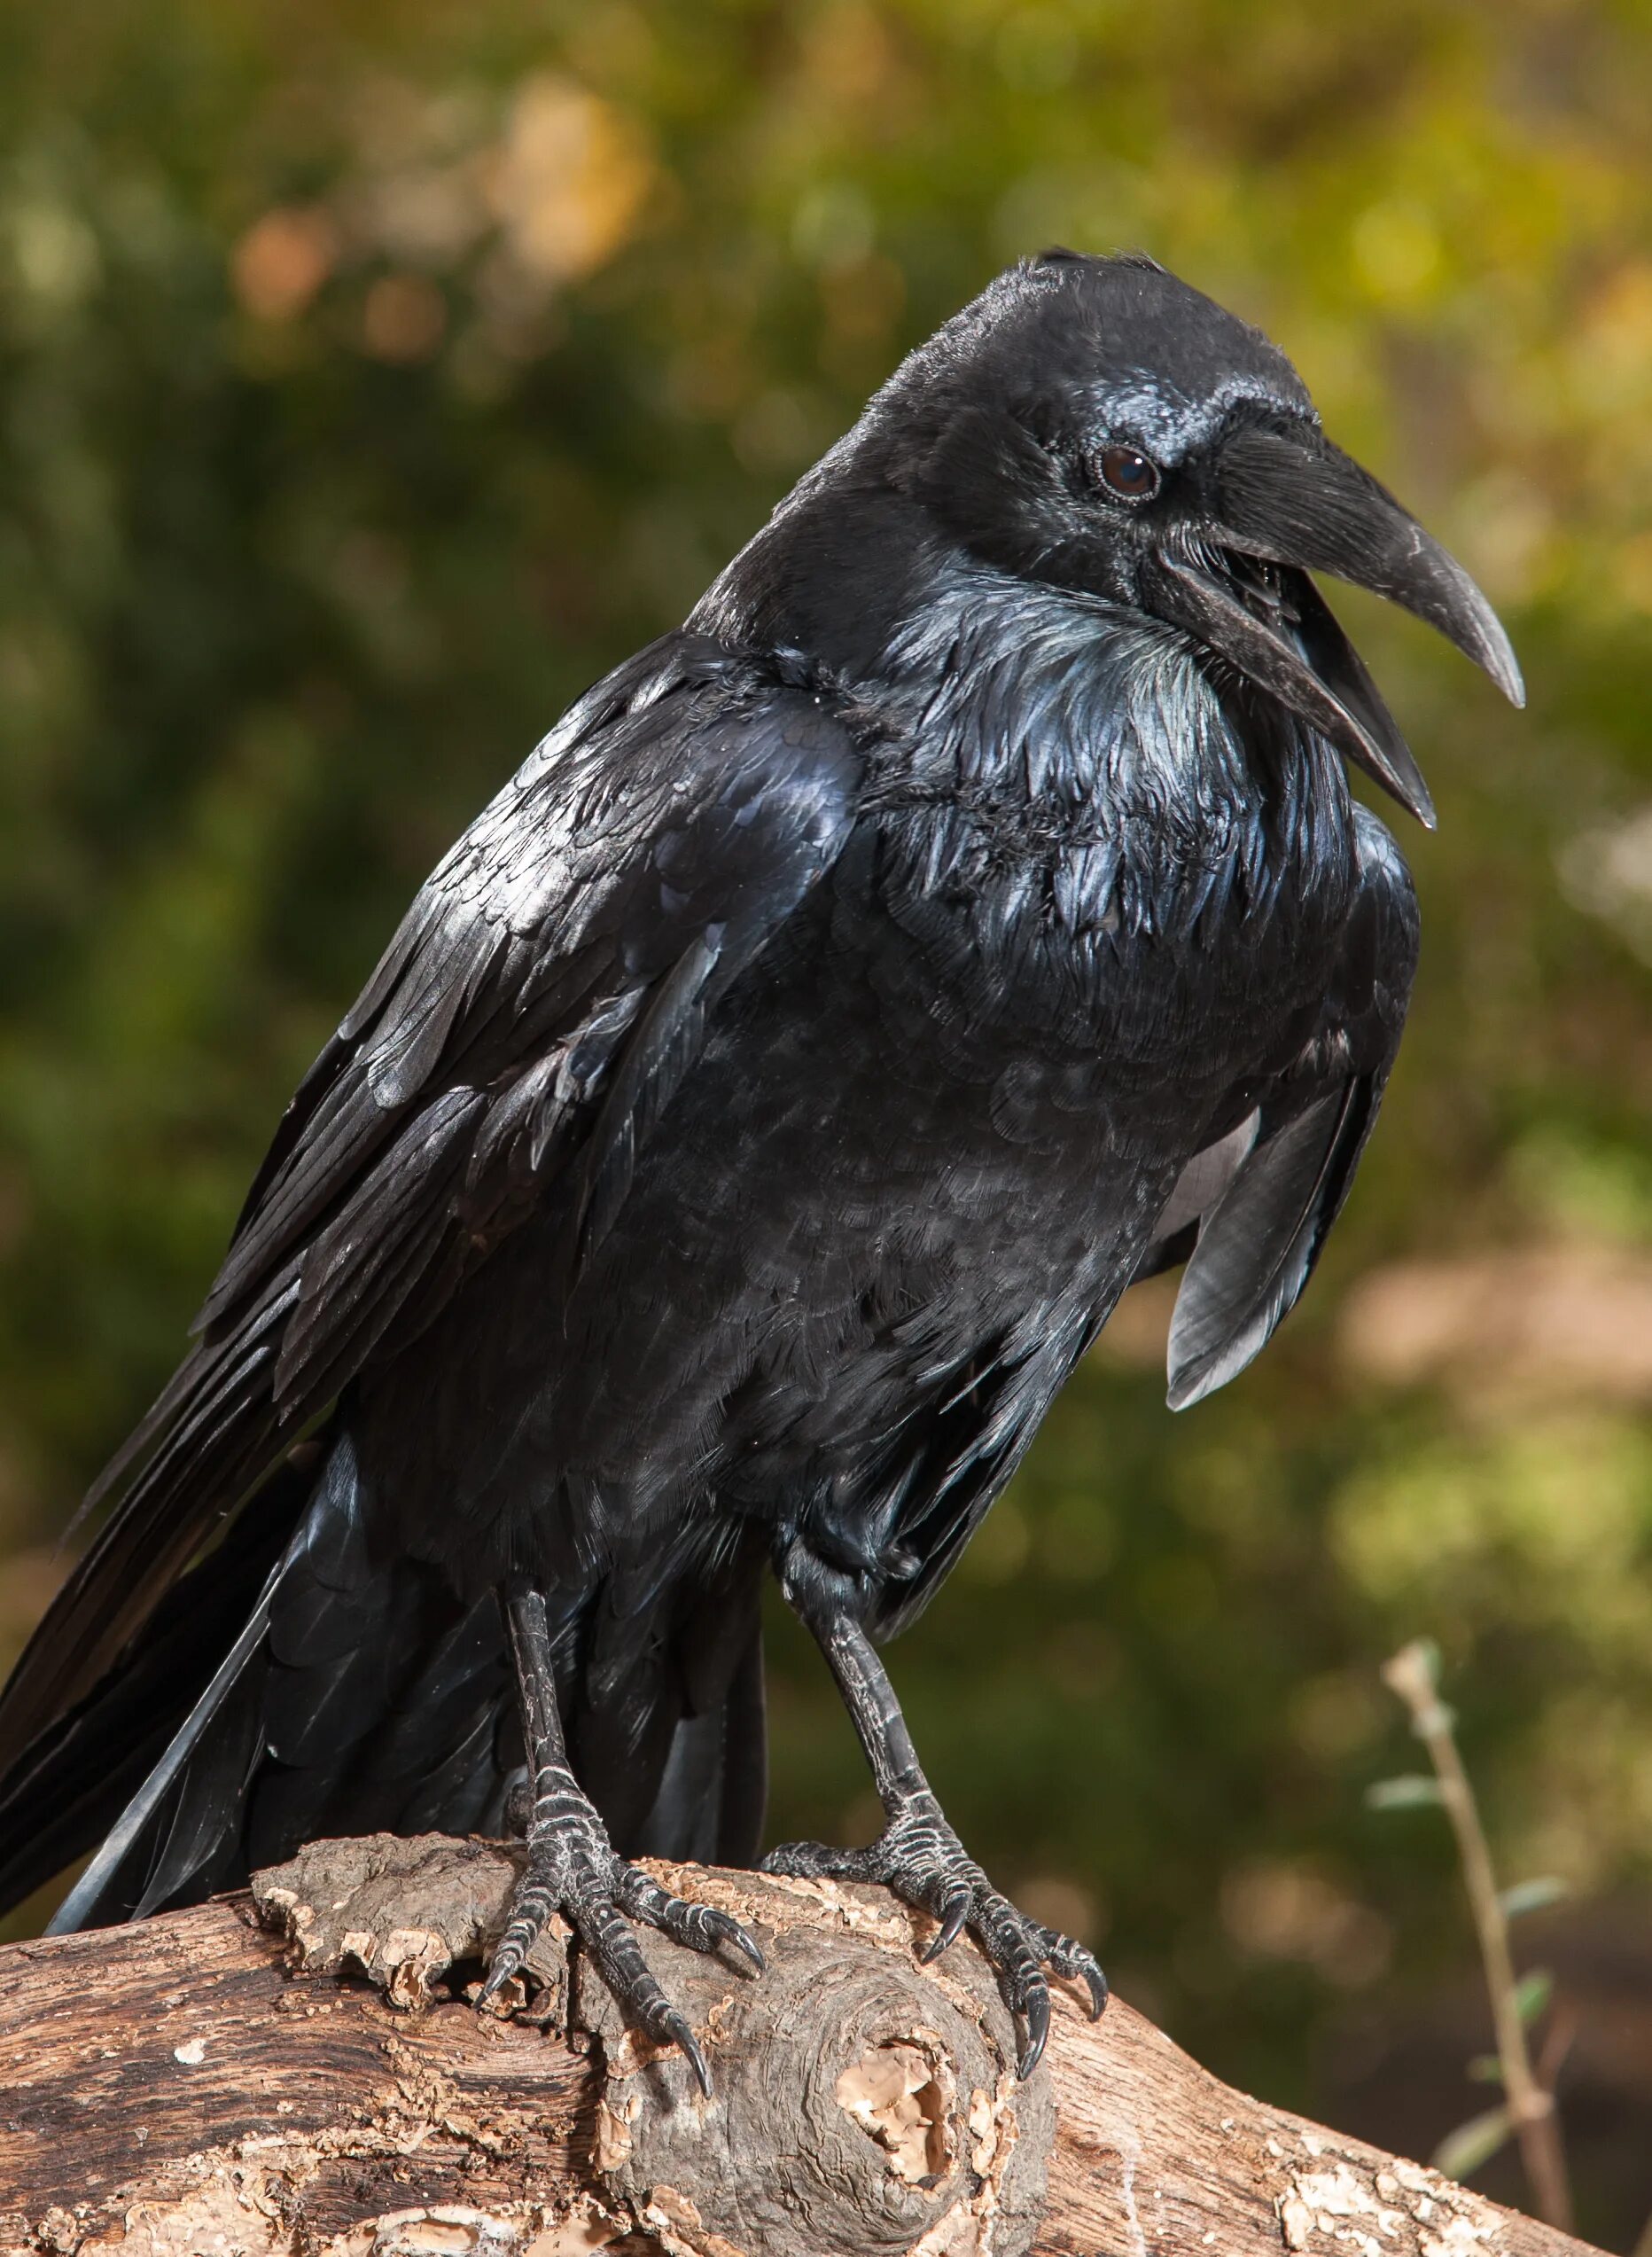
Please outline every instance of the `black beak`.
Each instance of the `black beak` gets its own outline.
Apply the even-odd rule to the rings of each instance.
[[[1377,481],[1309,425],[1290,432],[1242,426],[1222,443],[1216,459],[1215,519],[1207,538],[1179,552],[1167,546],[1150,561],[1149,598],[1160,614],[1185,629],[1323,733],[1430,828],[1433,807],[1419,769],[1366,669],[1305,574],[1327,572],[1395,601],[1436,628],[1482,667],[1516,707],[1525,700],[1521,674],[1505,631],[1474,582]]]

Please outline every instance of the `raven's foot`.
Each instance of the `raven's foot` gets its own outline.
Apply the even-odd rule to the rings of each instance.
[[[709,2070],[690,2024],[671,2003],[646,1964],[631,1924],[645,1923],[694,1950],[712,1954],[726,1943],[744,1956],[754,1972],[765,1967],[761,1951],[746,1929],[729,1914],[676,1897],[614,1852],[596,1810],[587,1804],[538,1821],[527,1831],[527,1860],[478,2003],[487,2006],[520,1972],[552,1915],[559,1912],[576,1932],[620,2005],[655,2042],[680,2046],[705,2095],[711,2091]]]
[[[991,1884],[982,1869],[968,1855],[932,1793],[925,1790],[902,1801],[877,1840],[865,1848],[845,1850],[814,1843],[783,1844],[762,1860],[763,1870],[794,1878],[844,1879],[881,1884],[909,1904],[933,1914],[940,1926],[922,1956],[927,1964],[969,1929],[996,1971],[1001,1994],[1016,2019],[1022,2039],[1017,2076],[1027,2079],[1043,2052],[1049,2027],[1050,1999],[1044,1968],[1086,1985],[1092,2019],[1099,2017],[1108,2000],[1107,1980],[1093,1955],[1079,1942],[1023,1914]]]

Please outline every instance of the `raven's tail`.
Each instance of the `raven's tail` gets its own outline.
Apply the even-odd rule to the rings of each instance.
[[[385,1563],[370,1558],[348,1433],[339,1426],[326,1437],[318,1472],[313,1449],[283,1464],[230,1525],[219,1546],[181,1577],[97,1684],[40,1733],[0,1781],[0,1903],[14,1903],[94,1844],[101,1844],[53,1921],[54,1931],[105,1925],[199,1899],[329,1831],[497,1830],[502,1819],[514,1712],[497,1613],[490,1596],[466,1605],[436,1571],[405,1558]]]
[[[19,1901],[96,1844],[100,1845],[53,1921],[54,1931],[102,1925],[201,1899],[323,1835],[374,1831],[499,1832],[523,1753],[502,1626],[492,1595],[464,1602],[436,1569],[405,1556],[378,1557],[370,1542],[347,1428],[340,1422],[277,1468],[209,1553],[178,1581],[99,1682],[35,1738],[0,1783],[0,1909]],[[747,1572],[708,1592],[690,1580],[655,1586],[643,1608],[626,1604],[612,1574],[559,1609],[558,1669],[575,1765],[623,1852],[750,1863],[761,1830],[765,1760],[757,1579]]]
[[[0,1906],[7,1910],[87,1853],[109,1830],[164,1754],[182,1722],[200,1699],[216,1657],[227,1652],[237,1638],[290,1535],[296,1514],[289,1509],[284,1519],[243,1513],[220,1544],[162,1597],[144,1633],[107,1674],[31,1738],[0,1777]],[[306,1495],[309,1482],[285,1467],[269,1485],[272,1494],[289,1488]]]

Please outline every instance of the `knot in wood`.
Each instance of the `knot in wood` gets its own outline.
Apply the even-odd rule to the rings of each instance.
[[[697,1896],[734,1914],[759,1934],[770,1966],[756,1982],[651,1935],[648,1953],[669,1994],[688,2013],[710,2061],[715,2089],[705,2101],[679,2054],[657,2050],[624,2026],[599,1980],[583,1964],[576,1972],[577,2019],[601,2038],[606,2078],[599,2104],[593,2159],[607,2189],[674,2257],[1017,2257],[1032,2249],[1044,2199],[1056,2118],[1047,2075],[1016,2083],[1014,2031],[986,1964],[965,1944],[929,1970],[917,1965],[914,1948],[930,1925],[876,1890],[697,1870],[690,1877]]]

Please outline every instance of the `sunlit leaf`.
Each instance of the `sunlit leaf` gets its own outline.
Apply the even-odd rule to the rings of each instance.
[[[1512,2129],[1512,2120],[1508,2107],[1500,2105],[1467,2120],[1442,2141],[1431,2159],[1435,2167],[1450,2178],[1462,2180],[1491,2159],[1505,2144]]]
[[[1557,1876],[1542,1876],[1513,1886],[1500,1894],[1500,1902],[1506,1917],[1512,1919],[1526,1913],[1543,1909],[1564,1898],[1568,1894],[1568,1885]]]
[[[1516,1987],[1515,1999],[1516,2011],[1523,2024],[1530,2025],[1542,2014],[1550,2001],[1554,1980],[1548,1971],[1540,1969],[1530,1972],[1521,1979]]]
[[[1404,1775],[1375,1783],[1366,1790],[1365,1801],[1369,1808],[1381,1810],[1399,1809],[1438,1805],[1443,1799],[1438,1782],[1427,1775]]]

